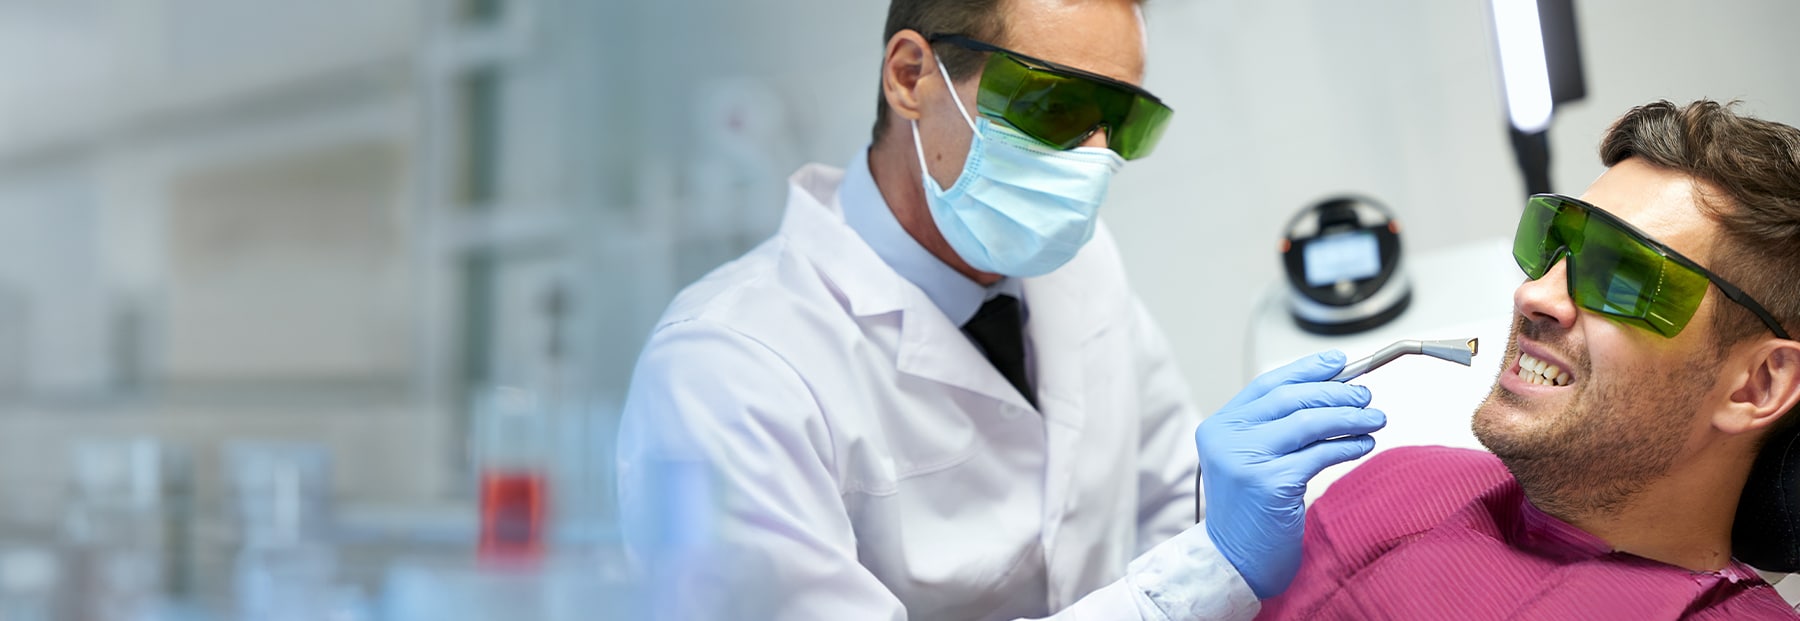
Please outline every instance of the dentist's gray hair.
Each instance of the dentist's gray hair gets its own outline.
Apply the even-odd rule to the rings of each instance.
[[[884,46],[903,30],[913,30],[927,37],[942,34],[957,34],[999,45],[1005,34],[1003,5],[1012,0],[891,0],[882,42]],[[933,46],[933,50],[943,62],[953,82],[964,80],[976,72],[985,58],[982,54],[953,45]],[[890,121],[890,111],[884,94],[878,87],[878,110],[872,133],[874,142],[880,143]]]

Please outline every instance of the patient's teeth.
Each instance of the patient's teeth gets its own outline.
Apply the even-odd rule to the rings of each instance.
[[[1565,386],[1570,382],[1571,378],[1569,374],[1552,363],[1534,358],[1528,354],[1520,352],[1518,362],[1519,369],[1517,375],[1522,379],[1532,384],[1550,386]]]

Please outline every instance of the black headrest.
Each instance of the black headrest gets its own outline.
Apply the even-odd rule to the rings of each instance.
[[[1792,425],[1767,441],[1759,454],[1748,479],[1737,509],[1732,535],[1733,556],[1758,569],[1773,572],[1800,572],[1800,425]],[[1787,415],[1800,414],[1797,410]]]

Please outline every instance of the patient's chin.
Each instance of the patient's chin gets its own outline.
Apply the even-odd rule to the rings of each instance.
[[[1497,456],[1525,487],[1529,496],[1534,492],[1549,494],[1574,472],[1584,468],[1582,464],[1590,455],[1569,438],[1571,430],[1559,425],[1554,413],[1537,412],[1508,401],[1511,394],[1497,390],[1476,411],[1472,425],[1473,433],[1482,446]]]
[[[1520,450],[1535,436],[1541,436],[1548,423],[1547,417],[1532,411],[1515,395],[1497,386],[1475,411],[1472,422],[1472,430],[1477,439],[1490,451],[1501,455],[1503,450]]]

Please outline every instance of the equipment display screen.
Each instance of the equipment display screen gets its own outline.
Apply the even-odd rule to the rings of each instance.
[[[1378,240],[1373,232],[1365,231],[1329,234],[1312,240],[1304,245],[1303,256],[1306,283],[1315,287],[1328,286],[1341,281],[1366,279],[1378,275],[1381,270]]]

